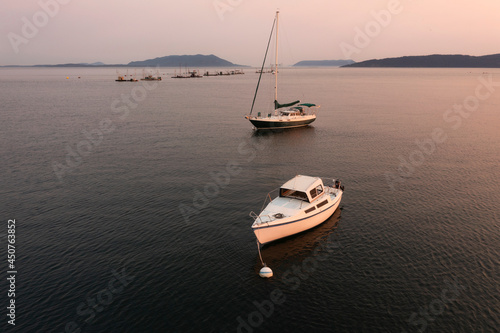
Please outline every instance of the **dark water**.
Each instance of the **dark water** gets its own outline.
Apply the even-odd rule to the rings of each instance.
[[[6,251],[7,220],[16,219],[16,327],[7,324],[7,252],[2,255],[2,330],[8,332],[352,332],[497,332],[500,326],[500,242],[499,219],[500,185],[500,74],[499,70],[455,69],[283,69],[280,76],[280,95],[285,100],[297,98],[322,105],[318,119],[311,127],[275,133],[255,133],[243,116],[249,109],[257,77],[250,69],[245,75],[185,80],[166,79],[158,83],[115,83],[115,69],[1,69],[0,74],[1,118],[1,164],[2,250]],[[326,223],[306,233],[264,247],[261,254],[276,276],[266,281],[258,276],[260,262],[248,212],[259,211],[266,194],[297,174],[341,178],[346,188],[340,209]],[[266,108],[272,100],[272,91],[258,100],[258,108]],[[273,85],[271,76],[264,78],[263,91]]]

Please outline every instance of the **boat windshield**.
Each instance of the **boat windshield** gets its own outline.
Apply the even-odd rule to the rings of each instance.
[[[280,197],[287,197],[302,200],[309,202],[307,195],[305,192],[298,191],[289,189],[281,188],[280,191]]]
[[[301,112],[296,110],[284,110],[280,111],[281,114],[285,116],[300,116],[301,114]]]

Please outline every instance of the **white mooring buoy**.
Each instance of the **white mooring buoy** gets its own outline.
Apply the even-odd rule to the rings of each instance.
[[[273,276],[273,272],[272,271],[269,267],[265,266],[263,266],[259,273],[260,277],[265,278],[269,278]]]
[[[260,271],[259,273],[260,277],[265,278],[269,278],[273,276],[273,273],[271,269],[263,262],[260,250],[260,244],[258,240],[257,241],[257,245],[258,249],[259,257],[263,266]]]

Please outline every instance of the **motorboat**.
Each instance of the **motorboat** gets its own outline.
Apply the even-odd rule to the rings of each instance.
[[[302,232],[312,228],[326,221],[338,208],[341,201],[344,190],[340,180],[331,179],[332,185],[325,185],[322,178],[302,175],[298,175],[293,178],[282,185],[279,189],[276,197],[271,199],[273,191],[268,194],[264,203],[265,208],[258,214],[251,212],[250,215],[254,220],[252,228],[260,244],[264,244]]]

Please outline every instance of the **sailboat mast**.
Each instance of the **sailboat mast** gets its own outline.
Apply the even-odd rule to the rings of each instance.
[[[276,11],[276,41],[275,60],[275,101],[277,101],[278,85],[278,34],[279,28],[278,21],[279,11]]]

